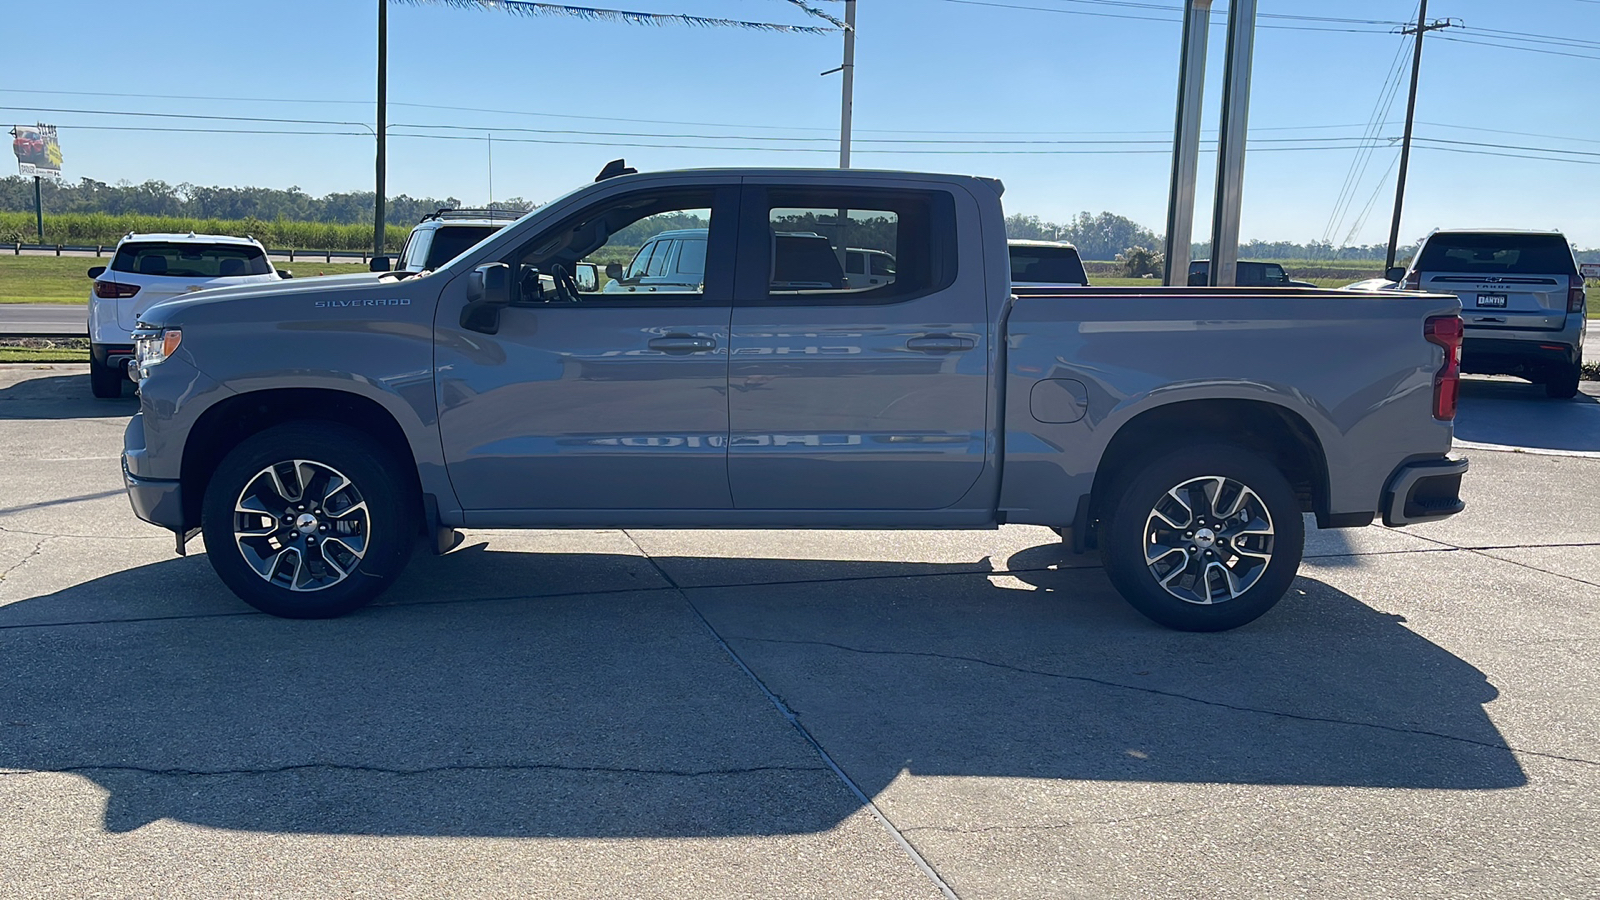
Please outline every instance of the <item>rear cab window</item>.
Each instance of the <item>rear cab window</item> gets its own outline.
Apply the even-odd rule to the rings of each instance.
[[[124,243],[117,251],[110,267],[112,271],[140,275],[191,278],[235,277],[270,274],[274,271],[261,248],[248,245],[152,242]]]
[[[1088,279],[1079,254],[1074,248],[1018,245],[1009,248],[1011,275],[1013,283],[1064,284],[1088,285]]]
[[[1535,275],[1576,277],[1577,271],[1571,249],[1562,236],[1558,234],[1437,233],[1428,239],[1416,266],[1418,272],[1485,275]]]

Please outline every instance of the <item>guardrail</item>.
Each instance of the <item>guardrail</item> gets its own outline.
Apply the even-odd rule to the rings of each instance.
[[[353,251],[291,248],[281,249],[266,248],[268,256],[284,259],[294,262],[300,259],[311,260],[320,259],[327,263],[342,260],[358,261],[365,265],[373,255],[368,251]],[[109,247],[105,245],[33,244],[11,242],[9,246],[14,255],[20,256],[25,252],[35,254],[53,254],[58,257],[66,253],[92,253],[98,256],[105,256],[115,245]],[[397,255],[399,251],[393,251],[390,255]]]

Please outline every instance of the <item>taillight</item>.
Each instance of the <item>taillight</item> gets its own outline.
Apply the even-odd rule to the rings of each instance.
[[[1586,292],[1583,276],[1575,276],[1569,292],[1569,299],[1567,311],[1571,313],[1579,313],[1585,309],[1586,301]]]
[[[95,296],[101,299],[118,299],[131,297],[139,293],[140,287],[136,285],[129,285],[96,280],[93,288]]]
[[[1407,290],[1421,290],[1421,275],[1420,271],[1412,270],[1407,275],[1404,282]]]
[[[1459,391],[1460,369],[1460,354],[1464,331],[1462,318],[1458,315],[1431,317],[1424,322],[1424,335],[1426,340],[1444,349],[1445,355],[1444,364],[1435,376],[1433,416],[1437,419],[1448,421],[1455,418]]]

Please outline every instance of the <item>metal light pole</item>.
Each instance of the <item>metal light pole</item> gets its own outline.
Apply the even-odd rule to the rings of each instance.
[[[1213,209],[1212,240],[1209,268],[1209,284],[1216,286],[1232,286],[1236,284],[1240,225],[1257,0],[1231,0],[1218,153],[1218,175]]]
[[[376,170],[374,256],[384,255],[385,233],[386,149],[386,114],[387,0],[378,0],[377,69],[376,136]]]
[[[846,0],[843,62],[841,67],[842,73],[841,129],[840,146],[840,168],[847,170],[850,166],[850,151],[853,105],[853,76],[855,49],[856,0]]]
[[[1169,286],[1187,284],[1193,228],[1204,82],[1211,7],[1213,0],[1187,0],[1180,67],[1171,182],[1166,232],[1165,271],[1164,283]]]

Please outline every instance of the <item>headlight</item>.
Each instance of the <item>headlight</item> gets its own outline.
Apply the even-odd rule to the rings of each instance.
[[[174,327],[167,328],[144,328],[133,332],[135,365],[141,372],[164,361],[174,353],[181,344],[182,336],[181,329]]]

